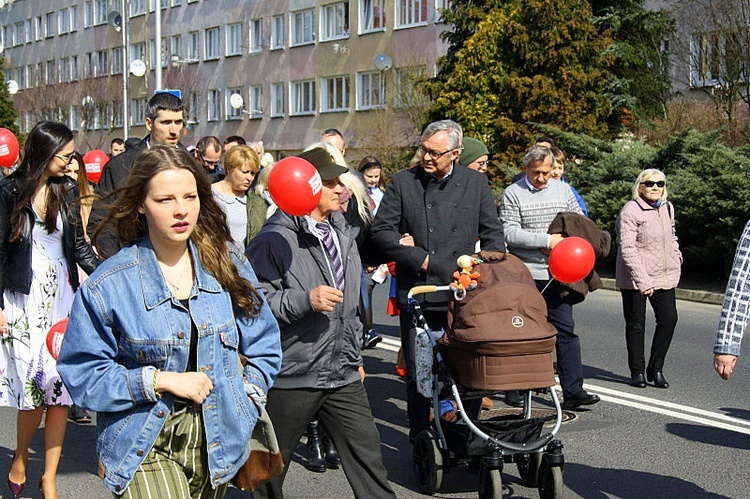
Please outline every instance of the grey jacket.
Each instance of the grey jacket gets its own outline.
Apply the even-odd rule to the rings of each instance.
[[[279,323],[281,332],[282,366],[274,386],[281,389],[304,388],[336,388],[360,380],[358,369],[362,364],[361,350],[362,326],[357,315],[359,303],[361,275],[361,262],[352,231],[339,212],[333,213],[329,219],[338,236],[344,265],[346,283],[343,302],[337,305],[333,311],[324,313],[314,311],[308,294],[313,288],[323,285],[334,287],[335,283],[330,273],[326,255],[319,239],[310,232],[303,217],[292,217],[278,210],[264,225],[259,234],[252,239],[246,250],[246,255],[251,262],[273,313]]]

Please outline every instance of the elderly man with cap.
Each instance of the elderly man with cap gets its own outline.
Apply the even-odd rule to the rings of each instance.
[[[459,158],[459,164],[466,167],[481,173],[486,173],[489,159],[489,152],[484,143],[476,139],[469,137],[463,137],[463,144],[464,148]]]
[[[309,421],[316,417],[323,423],[340,454],[341,462],[355,497],[382,498],[395,497],[388,481],[380,450],[381,444],[365,391],[361,352],[362,325],[357,316],[360,289],[361,263],[353,232],[339,211],[339,197],[344,188],[338,177],[348,169],[335,163],[326,149],[314,148],[298,155],[316,167],[322,181],[322,195],[316,207],[306,216],[291,216],[279,210],[267,220],[261,231],[249,244],[246,253],[254,268],[270,306],[280,325],[282,348],[282,367],[273,387],[268,394],[267,411],[274,425],[284,461],[289,464],[295,448]],[[282,498],[286,468],[283,474],[255,492],[256,497]]]

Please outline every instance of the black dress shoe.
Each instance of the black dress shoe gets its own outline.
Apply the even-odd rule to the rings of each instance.
[[[524,392],[519,390],[513,390],[509,391],[506,391],[504,395],[504,400],[507,405],[514,407],[523,407],[524,403]]]
[[[562,404],[562,408],[568,410],[572,410],[577,408],[581,406],[592,405],[597,403],[601,400],[596,394],[590,394],[584,390],[581,390],[580,392],[572,396],[565,397],[565,399]]]
[[[307,446],[308,456],[307,468],[311,471],[321,473],[326,471],[326,461],[324,455],[323,442],[321,432],[320,423],[317,421],[312,421],[308,426]]]
[[[328,467],[332,469],[337,469],[341,462],[339,454],[333,442],[330,438],[326,436],[323,440],[324,443],[325,461]]]
[[[647,386],[646,379],[644,373],[636,373],[631,376],[631,380],[630,385],[636,387],[640,388],[644,388]]]
[[[669,384],[663,375],[662,371],[655,371],[653,372],[647,372],[647,378],[649,382],[653,382],[655,387],[665,389],[669,388]]]

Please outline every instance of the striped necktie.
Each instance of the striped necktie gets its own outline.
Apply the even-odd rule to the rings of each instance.
[[[321,222],[316,224],[317,229],[319,230],[323,237],[323,241],[331,261],[337,289],[343,291],[345,284],[344,272],[342,260],[331,232],[333,228],[327,223]]]

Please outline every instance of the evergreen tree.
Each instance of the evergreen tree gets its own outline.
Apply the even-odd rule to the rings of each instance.
[[[7,85],[3,78],[0,82],[0,127],[8,129],[18,137],[19,135],[19,131],[16,123],[17,117],[17,113],[11,97],[8,91]],[[4,60],[0,57],[0,74],[4,74]]]
[[[674,19],[667,12],[660,10],[652,10],[644,8],[645,0],[591,0],[592,10],[595,17],[595,22],[600,32],[609,32],[614,41],[610,51],[616,61],[611,69],[615,76],[609,91],[612,99],[613,111],[612,127],[617,129],[618,121],[627,123],[627,113],[631,111],[636,119],[650,119],[664,116],[666,103],[672,94],[669,72],[670,68],[669,55],[662,43],[673,35],[675,27]]]
[[[441,72],[443,76],[428,85],[434,104],[431,110],[431,119],[446,118],[458,120],[468,135],[481,139],[504,161],[517,164],[522,151],[534,140],[530,122],[552,124],[564,130],[603,136],[607,133],[606,123],[611,107],[605,91],[613,79],[608,70],[611,60],[606,51],[612,40],[597,31],[591,19],[590,3],[584,0],[517,0],[492,10],[476,26],[476,30],[455,53],[455,62],[451,73]]]

